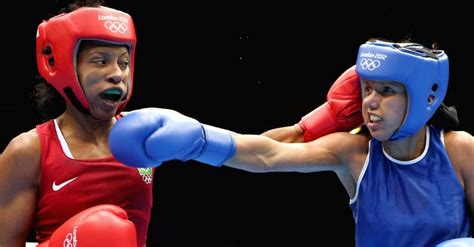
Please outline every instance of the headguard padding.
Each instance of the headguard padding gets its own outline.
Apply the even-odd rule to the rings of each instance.
[[[382,81],[394,81],[402,83],[405,87],[407,94],[408,103],[405,118],[398,130],[393,134],[390,140],[397,140],[417,133],[428,121],[442,103],[447,91],[449,74],[449,65],[448,58],[444,51],[440,50],[433,50],[414,43],[395,43],[380,41],[370,41],[360,46],[356,64],[356,71],[361,78],[365,80]]]
[[[58,91],[66,101],[72,104],[78,109],[84,112],[88,112],[89,108],[89,103],[78,80],[76,70],[76,60],[77,52],[80,41],[85,40],[92,40],[128,46],[130,54],[130,74],[128,84],[128,92],[125,99],[119,104],[117,113],[122,110],[131,97],[133,85],[134,60],[136,43],[136,37],[134,25],[132,18],[127,13],[106,7],[101,6],[99,7],[83,7],[69,13],[64,13],[51,18],[42,22],[38,27],[37,31],[36,44],[37,64],[40,75]]]

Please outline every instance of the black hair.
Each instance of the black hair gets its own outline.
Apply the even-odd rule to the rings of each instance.
[[[41,77],[39,77],[37,83],[34,88],[34,92],[30,95],[34,100],[36,104],[36,108],[40,124],[41,123],[47,121],[58,116],[64,112],[66,107],[66,103],[65,100],[54,87]]]
[[[443,129],[446,131],[455,130],[459,130],[459,126],[460,122],[458,116],[455,106],[447,106],[443,103],[442,103],[430,120],[427,123]]]
[[[78,9],[82,7],[97,7],[101,6],[105,4],[105,1],[103,0],[78,0],[70,4],[65,8],[64,8],[59,12],[64,13],[71,12]]]

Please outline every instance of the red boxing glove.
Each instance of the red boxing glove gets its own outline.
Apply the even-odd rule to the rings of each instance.
[[[361,111],[361,94],[359,78],[355,70],[355,66],[353,66],[346,70],[334,83],[329,90],[327,97],[327,102],[317,108],[308,114],[304,116],[298,124],[304,131],[304,141],[306,142],[311,141],[328,134],[340,131],[348,131],[360,126],[363,122]]]
[[[54,232],[49,240],[38,245],[38,247],[90,247],[103,246],[126,247],[137,247],[136,229],[133,223],[128,220],[128,215],[122,208],[112,205],[99,205],[87,209],[77,214],[64,223]]]

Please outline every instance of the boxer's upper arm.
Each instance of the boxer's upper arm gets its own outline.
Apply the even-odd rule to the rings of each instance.
[[[37,195],[40,173],[40,149],[39,138],[35,130],[21,134],[12,140],[0,156],[0,246],[24,246],[27,237],[31,226],[36,206]]]
[[[466,197],[472,213],[474,213],[474,137],[466,133],[463,143],[465,143],[462,161],[462,175],[465,185],[465,189]]]
[[[460,180],[461,185],[464,187],[465,194],[472,213],[474,213],[474,137],[468,133],[464,131],[451,131],[445,133],[445,142],[449,157]]]

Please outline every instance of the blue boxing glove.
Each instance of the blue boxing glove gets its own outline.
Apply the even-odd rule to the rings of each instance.
[[[165,161],[176,159],[184,161],[192,159],[215,166],[220,166],[235,154],[236,145],[229,131],[202,124],[196,120],[172,110],[153,108],[148,108],[134,111],[119,120],[111,130],[109,137],[109,143],[112,154],[120,161],[129,166],[138,167],[156,167]]]

